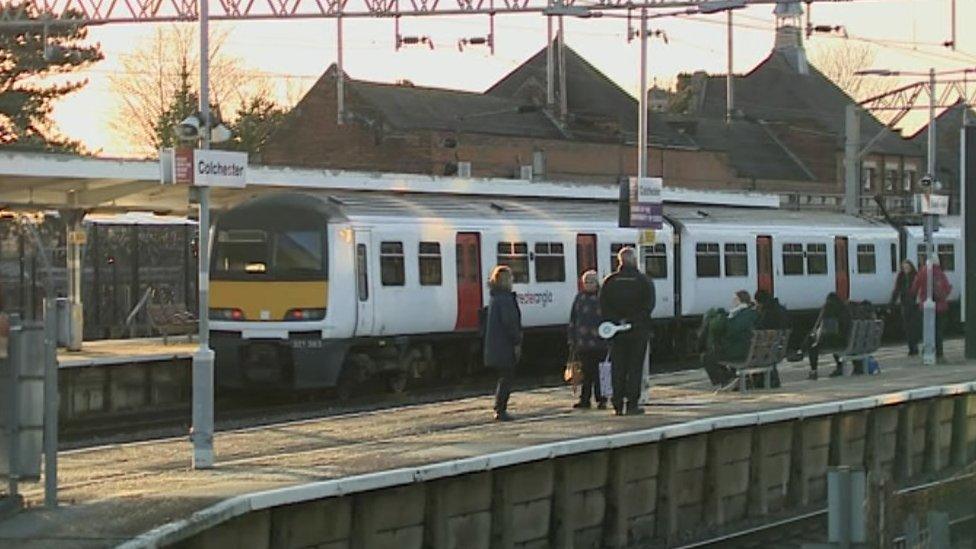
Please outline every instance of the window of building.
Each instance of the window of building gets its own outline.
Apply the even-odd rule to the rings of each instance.
[[[804,268],[803,245],[798,243],[787,243],[782,245],[783,275],[804,275]]]
[[[890,166],[885,168],[885,174],[884,187],[885,191],[893,191],[897,190],[898,186],[898,179],[899,171],[897,167],[892,167]]]
[[[726,277],[741,277],[748,276],[748,268],[747,247],[745,243],[725,243],[724,248],[725,258],[724,256],[725,274]]]
[[[898,268],[897,248],[897,244],[891,242],[890,247],[890,262],[891,272],[897,272]]]
[[[657,243],[652,246],[644,246],[644,262],[645,274],[652,279],[662,279],[667,278],[667,257],[665,244],[661,243]]]
[[[876,267],[875,246],[872,244],[857,244],[857,268],[859,274],[868,274],[876,272]]]
[[[954,246],[953,244],[937,244],[937,252],[942,270],[946,272],[953,271],[955,267]]]
[[[913,169],[906,168],[903,173],[903,190],[907,192],[911,192],[915,187],[917,176],[917,172]]]
[[[611,243],[611,256],[610,260],[611,272],[615,271],[619,268],[618,253],[622,248],[627,247],[636,248],[635,243]]]
[[[425,286],[438,286],[442,284],[442,260],[439,242],[420,242],[418,250],[418,264],[420,285]]]
[[[497,265],[507,265],[511,270],[513,274],[513,283],[529,283],[529,265],[527,245],[525,242],[499,242],[497,248]]]
[[[565,266],[564,247],[562,243],[554,242],[539,242],[534,244],[535,260],[535,276],[537,282],[560,282],[565,281]]]
[[[357,285],[357,290],[359,301],[366,301],[368,297],[367,255],[367,249],[365,244],[357,244],[356,251]]]
[[[403,286],[405,282],[404,255],[402,242],[385,241],[381,242],[380,251],[381,284],[384,286]]]
[[[696,246],[696,270],[698,278],[720,277],[720,255],[718,243],[698,243]]]
[[[875,182],[874,182],[876,175],[876,168],[872,166],[864,166],[862,174],[862,181],[863,189],[867,191],[873,190]]]
[[[806,248],[807,262],[807,275],[818,275],[827,274],[827,245],[822,243],[809,243]]]

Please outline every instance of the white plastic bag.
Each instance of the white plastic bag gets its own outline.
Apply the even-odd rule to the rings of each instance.
[[[613,394],[612,381],[612,365],[609,351],[604,360],[599,363],[599,377],[601,393],[602,397],[607,399],[611,398]]]

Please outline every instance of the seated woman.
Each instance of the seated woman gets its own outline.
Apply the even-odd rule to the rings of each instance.
[[[751,302],[750,294],[743,289],[735,293],[730,311],[724,319],[708,318],[708,340],[714,342],[714,347],[705,351],[701,358],[702,366],[706,371],[713,386],[723,386],[729,383],[735,376],[734,370],[723,363],[744,360],[748,353],[752,334],[758,315]]]
[[[809,358],[811,370],[809,378],[815,381],[818,377],[818,367],[819,355],[826,350],[839,350],[844,347],[851,327],[851,313],[847,304],[835,293],[831,292],[827,295],[818,317],[804,345]],[[834,357],[837,367],[832,375],[838,375],[841,370],[838,356],[835,352]]]

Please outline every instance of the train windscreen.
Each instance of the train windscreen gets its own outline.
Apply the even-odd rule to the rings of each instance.
[[[324,231],[296,229],[272,231],[249,229],[224,229],[217,232],[212,273],[213,278],[243,280],[251,279],[272,280],[305,280],[326,278]]]

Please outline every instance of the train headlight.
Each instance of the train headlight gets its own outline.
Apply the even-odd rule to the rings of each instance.
[[[285,320],[290,321],[301,321],[320,320],[324,318],[326,312],[326,308],[295,308],[287,311],[285,316]]]
[[[209,308],[209,318],[213,320],[223,320],[238,321],[246,319],[242,310],[235,308]]]

